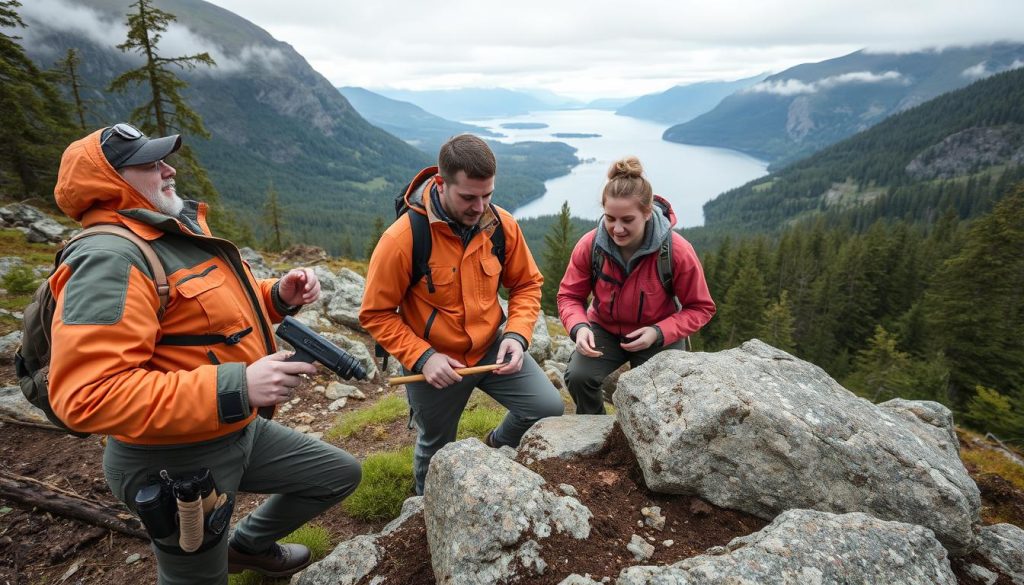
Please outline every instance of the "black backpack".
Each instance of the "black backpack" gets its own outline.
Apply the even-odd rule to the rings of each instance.
[[[415,184],[411,182],[402,189],[394,201],[395,215],[397,221],[404,215],[408,215],[412,233],[412,270],[411,277],[407,290],[412,289],[421,279],[426,278],[428,293],[434,293],[435,289],[432,279],[429,263],[432,251],[432,236],[427,215],[411,208],[406,201],[406,194],[412,189],[419,188],[425,181]],[[491,235],[492,251],[504,269],[506,257],[505,236],[498,209],[490,203],[491,211],[498,220],[497,226]],[[375,346],[375,356],[382,359],[383,369],[387,369],[389,355],[378,342]],[[430,193],[424,193],[424,197],[428,197]]]
[[[53,411],[49,402],[48,379],[51,354],[51,328],[56,302],[51,292],[48,277],[36,290],[31,301],[24,311],[22,342],[15,354],[15,370],[24,396],[33,405],[43,411],[48,420],[58,428],[78,437],[86,437],[90,434],[71,430]],[[170,290],[164,267],[150,244],[125,227],[112,224],[101,224],[86,228],[64,244],[55,256],[54,269],[50,272],[51,277],[61,265],[63,254],[72,243],[84,238],[100,234],[115,235],[132,241],[142,253],[150,267],[160,300],[158,318],[162,318],[167,304]]]

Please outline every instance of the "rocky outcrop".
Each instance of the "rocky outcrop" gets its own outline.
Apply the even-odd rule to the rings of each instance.
[[[27,241],[31,243],[57,243],[62,241],[69,230],[34,207],[19,203],[14,203],[0,208],[0,226],[17,228],[25,233]]]
[[[1016,124],[1008,124],[999,127],[971,128],[956,133],[947,137],[940,142],[924,150],[907,165],[906,172],[916,180],[948,179],[977,172],[996,165],[1024,165],[1024,125]]]
[[[1024,585],[1024,530],[1014,525],[1004,523],[985,527],[981,529],[979,538],[980,542],[977,552],[1015,585]]]
[[[322,272],[329,274],[333,285],[331,291],[322,295],[323,297],[321,301],[326,310],[326,315],[334,322],[362,331],[358,316],[365,288],[365,279],[357,273],[347,268],[342,268],[336,277],[325,269],[317,267],[318,275]]]
[[[601,450],[607,443],[615,424],[615,416],[564,416],[542,419],[532,427],[523,437],[519,447],[519,453],[528,463],[533,460],[540,461],[552,458],[567,459],[592,455]]]
[[[577,539],[586,539],[590,533],[591,512],[573,497],[561,495],[549,489],[543,478],[486,446],[476,439],[468,439],[447,445],[432,458],[424,489],[425,523],[435,577],[439,585],[454,584],[488,585],[509,580],[515,575],[525,577],[544,573],[547,565],[540,554],[544,540],[556,532],[568,534]]]
[[[948,409],[935,403],[894,402],[887,407],[876,406],[844,389],[819,368],[756,340],[720,353],[662,352],[645,364],[622,375],[614,399],[619,421],[642,468],[648,487],[657,492],[696,495],[719,506],[744,511],[769,519],[790,508],[807,508],[838,513],[864,512],[879,518],[921,525],[933,530],[940,541],[956,554],[973,550],[980,521],[980,494],[958,457]]]
[[[809,510],[790,510],[780,515],[768,526],[756,533],[735,539],[726,546],[713,548],[706,554],[690,558],[669,566],[655,567],[633,567],[623,570],[616,585],[705,585],[747,583],[771,584],[824,583],[897,583],[904,585],[954,585],[958,582],[951,570],[946,551],[929,530],[920,526],[882,520],[860,513],[839,515]]]
[[[362,535],[341,543],[325,558],[292,577],[291,585],[354,585],[375,569],[385,553],[378,545],[379,540],[404,526],[409,520],[423,513],[423,497],[411,497],[403,503],[401,514],[387,525],[378,534]]]
[[[251,248],[247,247],[243,247],[239,249],[241,258],[248,264],[254,276],[258,279],[272,278],[279,275],[267,265],[262,255]]]

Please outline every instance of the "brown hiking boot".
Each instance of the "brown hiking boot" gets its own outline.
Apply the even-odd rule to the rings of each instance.
[[[493,438],[494,430],[491,430],[487,435],[484,442],[486,446],[496,449],[500,447]]]
[[[244,570],[252,570],[271,577],[289,577],[307,566],[312,562],[311,553],[308,547],[300,544],[283,544],[274,543],[270,549],[258,554],[246,554],[239,551],[229,544],[228,549],[228,573],[238,573]]]

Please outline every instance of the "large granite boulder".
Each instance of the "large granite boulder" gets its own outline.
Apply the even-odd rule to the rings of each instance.
[[[586,539],[590,533],[591,512],[577,500],[549,489],[543,478],[475,439],[467,439],[446,445],[432,457],[424,489],[425,523],[435,577],[439,585],[456,584],[486,585],[508,581],[515,575],[520,579],[544,573],[547,567],[541,555],[544,541],[554,533],[566,533],[577,539]]]
[[[844,389],[819,368],[756,340],[720,353],[666,351],[621,376],[614,398],[618,419],[641,466],[648,486],[656,492],[696,495],[719,506],[744,511],[769,519],[790,508],[806,508],[839,513],[860,511],[881,518],[926,526],[953,552],[960,554],[973,550],[980,521],[980,493],[960,461],[947,408],[935,403],[894,402],[878,407]]]
[[[329,295],[324,295],[324,302],[327,316],[335,322],[355,329],[362,330],[358,317],[365,288],[365,279],[357,273],[347,268],[342,268],[337,277],[333,279],[333,288]]]
[[[1005,523],[983,527],[980,532],[980,543],[977,552],[1014,585],[1024,585],[1024,530],[1014,525]]]
[[[620,574],[616,585],[674,585],[757,584],[761,585],[848,584],[954,585],[958,582],[951,570],[946,551],[929,529],[905,523],[885,521],[860,513],[839,515],[809,510],[790,510],[780,515],[768,526],[756,533],[735,539],[725,547],[715,547],[706,554],[684,560],[670,566],[642,566],[626,568]]]
[[[239,249],[241,258],[249,265],[251,271],[256,278],[261,279],[272,278],[279,275],[267,265],[263,256],[251,248],[247,247],[243,247]]]
[[[528,462],[532,460],[540,461],[552,458],[568,459],[593,455],[602,449],[607,443],[615,424],[615,417],[610,415],[580,416],[567,415],[541,419],[524,434],[518,449],[519,454]]]
[[[313,564],[294,576],[290,580],[291,585],[354,585],[375,569],[386,552],[377,545],[379,540],[404,526],[409,520],[423,513],[423,497],[411,497],[404,502],[399,516],[384,527],[379,534],[360,535],[339,544],[327,557]]]

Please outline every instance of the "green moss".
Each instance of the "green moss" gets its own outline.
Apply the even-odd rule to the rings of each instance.
[[[400,419],[408,415],[409,407],[405,399],[400,396],[394,395],[385,398],[366,408],[345,413],[339,417],[337,423],[325,433],[324,440],[332,440],[340,438],[347,438],[367,427],[373,425],[385,425]]]
[[[413,447],[409,446],[400,450],[373,454],[367,457],[362,464],[362,480],[357,490],[342,502],[342,509],[351,516],[368,521],[393,519],[399,515],[403,501],[414,494],[413,459]]]

